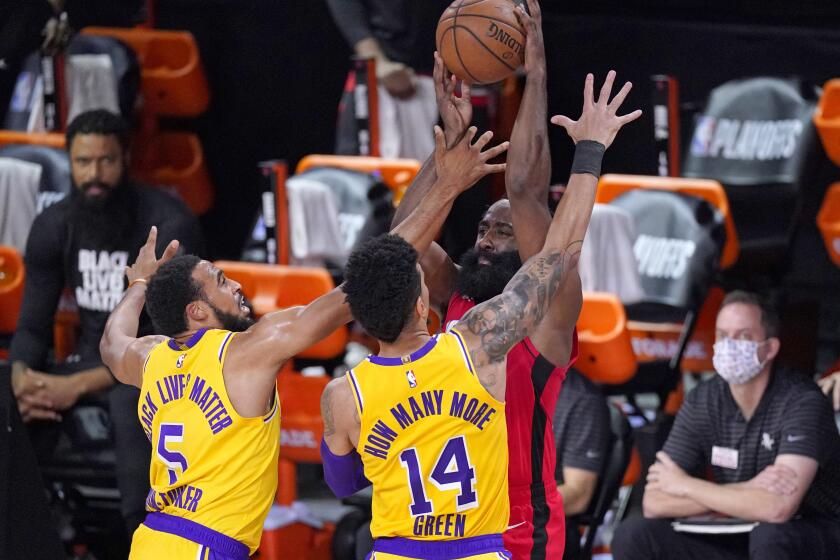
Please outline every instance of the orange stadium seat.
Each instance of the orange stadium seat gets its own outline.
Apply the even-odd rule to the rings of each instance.
[[[617,296],[607,293],[587,292],[583,294],[583,305],[577,325],[579,340],[579,357],[575,366],[591,380],[598,383],[619,384],[626,382],[636,373],[637,366],[633,351],[624,308]]]
[[[157,115],[191,117],[203,113],[209,105],[209,89],[195,40],[190,32],[132,28],[86,27],[81,33],[89,35],[109,36],[124,42],[132,48],[137,55],[141,68],[141,89],[143,93],[144,111]]]
[[[397,205],[410,184],[421,168],[421,162],[413,159],[392,159],[362,156],[350,156],[311,154],[301,159],[296,168],[296,173],[301,173],[309,169],[319,167],[334,167],[353,170],[368,173],[380,173],[383,182],[394,192],[394,201]]]
[[[823,238],[827,252],[835,265],[840,266],[840,182],[831,185],[826,193],[823,203],[817,216],[817,224]],[[838,144],[838,150],[840,150],[840,144]],[[836,81],[840,84],[840,79]]]
[[[813,120],[826,152],[829,157],[835,164],[840,165],[840,79],[836,78],[827,82],[823,88],[823,92],[813,116]]]
[[[15,330],[22,300],[25,275],[25,270],[22,256],[14,247],[0,245],[0,334],[10,334]]]

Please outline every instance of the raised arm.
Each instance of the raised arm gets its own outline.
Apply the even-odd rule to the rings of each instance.
[[[454,146],[464,138],[472,118],[471,92],[469,85],[461,82],[460,97],[454,95],[459,80],[446,71],[441,57],[435,52],[434,79],[437,104],[444,126],[444,134],[447,146]],[[457,268],[448,255],[436,242],[432,242],[425,250],[418,250],[421,256],[420,262],[426,274],[426,282],[430,292],[430,300],[433,307],[439,308],[445,305],[451,295],[457,273]],[[432,153],[423,165],[397,208],[392,224],[392,231],[394,231],[428,195],[438,178],[436,170],[434,155]],[[443,222],[430,232],[436,239]]]
[[[520,4],[514,12],[526,33],[525,62],[526,81],[521,102],[512,132],[505,181],[506,192],[510,202],[514,228],[521,261],[526,261],[542,249],[551,220],[548,208],[548,193],[551,170],[551,161],[548,144],[547,113],[546,68],[540,7],[536,0],[528,0],[529,16]]]
[[[153,226],[145,244],[141,249],[134,264],[126,269],[129,286],[121,301],[108,318],[100,344],[100,351],[103,362],[120,382],[140,387],[142,383],[142,367],[146,357],[153,347],[166,338],[161,336],[149,336],[137,338],[139,318],[145,302],[145,292],[148,281],[161,265],[173,257],[178,250],[179,244],[177,240],[170,241],[159,260],[155,256],[155,247],[157,236],[157,228]]]
[[[577,145],[571,174],[581,176],[575,189],[567,190],[552,221],[542,250],[526,262],[508,284],[502,294],[470,310],[460,321],[460,331],[465,338],[482,383],[496,398],[503,400],[505,387],[504,365],[506,356],[511,347],[533,331],[546,314],[552,301],[568,275],[576,271],[580,251],[594,202],[601,157],[621,127],[642,115],[639,110],[620,117],[615,114],[631,87],[629,81],[612,101],[608,102],[616,72],[610,71],[597,101],[593,97],[593,76],[588,74],[585,82],[583,111],[579,120],[574,121],[564,116],[556,116],[551,121],[563,126]]]

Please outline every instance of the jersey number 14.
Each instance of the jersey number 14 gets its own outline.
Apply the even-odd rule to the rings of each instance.
[[[458,490],[456,505],[458,512],[474,508],[478,505],[478,498],[474,486],[476,478],[474,466],[471,464],[463,435],[447,440],[430,475],[425,480],[420,467],[420,462],[416,448],[405,449],[399,456],[402,467],[407,470],[409,487],[412,499],[410,510],[412,516],[426,515],[434,512],[434,507],[426,492],[426,481],[430,482],[441,491]]]

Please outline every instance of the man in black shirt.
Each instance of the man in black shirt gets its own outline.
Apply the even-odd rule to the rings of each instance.
[[[620,525],[612,544],[615,560],[750,558],[765,560],[806,558],[813,560],[836,558],[840,549],[840,435],[835,428],[830,404],[810,379],[772,366],[780,347],[777,315],[753,293],[733,292],[726,297],[717,318],[713,362],[718,375],[698,386],[687,396],[657,463],[650,468],[643,503],[645,519],[631,519]],[[699,515],[714,512],[759,523],[750,533],[736,536],[698,535],[674,532],[668,518]]]
[[[603,469],[610,441],[610,415],[607,403],[599,388],[574,369],[570,369],[567,373],[556,405],[554,417],[554,433],[557,451],[556,476],[559,490],[563,498],[563,507],[566,518],[566,541],[563,559],[577,559],[580,553],[580,534],[577,516],[587,511]]]
[[[85,398],[108,399],[116,443],[118,480],[123,500],[123,512],[130,532],[142,521],[148,478],[149,447],[135,416],[139,393],[125,386],[113,387],[114,379],[99,357],[99,343],[108,315],[119,302],[124,290],[124,270],[136,257],[152,225],[158,225],[160,250],[176,237],[190,253],[204,250],[197,221],[183,203],[163,191],[134,184],[127,176],[128,154],[128,126],[122,118],[101,109],[80,114],[68,127],[66,134],[74,189],[71,195],[45,210],[35,219],[28,237],[25,256],[26,279],[20,316],[10,349],[13,388],[22,417],[30,424],[32,439],[42,458],[48,459],[59,433],[53,424],[72,412],[74,405]],[[48,365],[48,351],[52,344],[54,317],[65,286],[73,293],[79,310],[80,334],[74,355],[62,364]]]

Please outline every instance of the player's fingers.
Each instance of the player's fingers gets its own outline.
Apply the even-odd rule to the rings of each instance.
[[[435,92],[439,98],[444,91],[444,76],[442,59],[437,51],[435,51],[434,56],[433,79],[435,87]]]
[[[474,142],[473,146],[477,151],[482,151],[484,148],[490,141],[493,137],[493,133],[490,129],[484,133]]]
[[[486,174],[490,174],[504,172],[506,169],[506,163],[499,164],[485,164],[484,169]]]
[[[616,74],[614,70],[610,70],[608,73],[600,92],[597,104],[602,105],[606,105],[608,102],[610,97],[613,84]]]
[[[642,110],[638,109],[630,113],[619,117],[618,117],[620,124],[624,125],[637,119],[642,115]]]
[[[541,8],[537,0],[527,0],[528,11],[530,12],[530,16],[537,22],[541,17]]]
[[[151,226],[149,234],[145,246],[154,248],[156,243],[157,235],[157,226]]]
[[[626,97],[632,89],[632,83],[628,81],[623,86],[613,99],[608,105],[608,108],[614,113],[616,113],[618,109],[624,101]]]
[[[446,144],[444,135],[442,130],[440,126],[436,125],[434,127],[434,131],[435,149],[436,155],[441,156],[445,153],[446,149]]]
[[[165,249],[160,261],[164,263],[168,261],[175,256],[179,248],[179,240],[172,240]]]
[[[527,36],[531,31],[531,19],[521,4],[514,9],[514,14],[517,19],[520,26]]]
[[[19,397],[19,401],[20,400],[25,403],[31,407],[35,407],[40,408],[49,409],[53,408],[53,402],[48,398],[42,395],[36,394],[26,394]]]
[[[470,85],[463,81],[460,81],[460,97],[461,101],[467,103],[471,103],[471,89]]]
[[[585,79],[584,92],[584,106],[589,106],[594,105],[594,93],[593,95],[594,87],[594,77],[592,73],[588,73]]]
[[[483,152],[484,158],[485,161],[489,161],[505,152],[509,146],[509,142],[505,141]]]
[[[464,139],[467,143],[467,145],[472,145],[474,137],[477,132],[477,127],[473,126],[470,126],[467,130],[464,136]]]
[[[556,115],[552,117],[550,122],[555,125],[563,127],[568,133],[576,122],[564,115]]]
[[[656,457],[663,465],[668,466],[672,466],[676,464],[674,462],[665,452],[661,451],[656,453]]]

